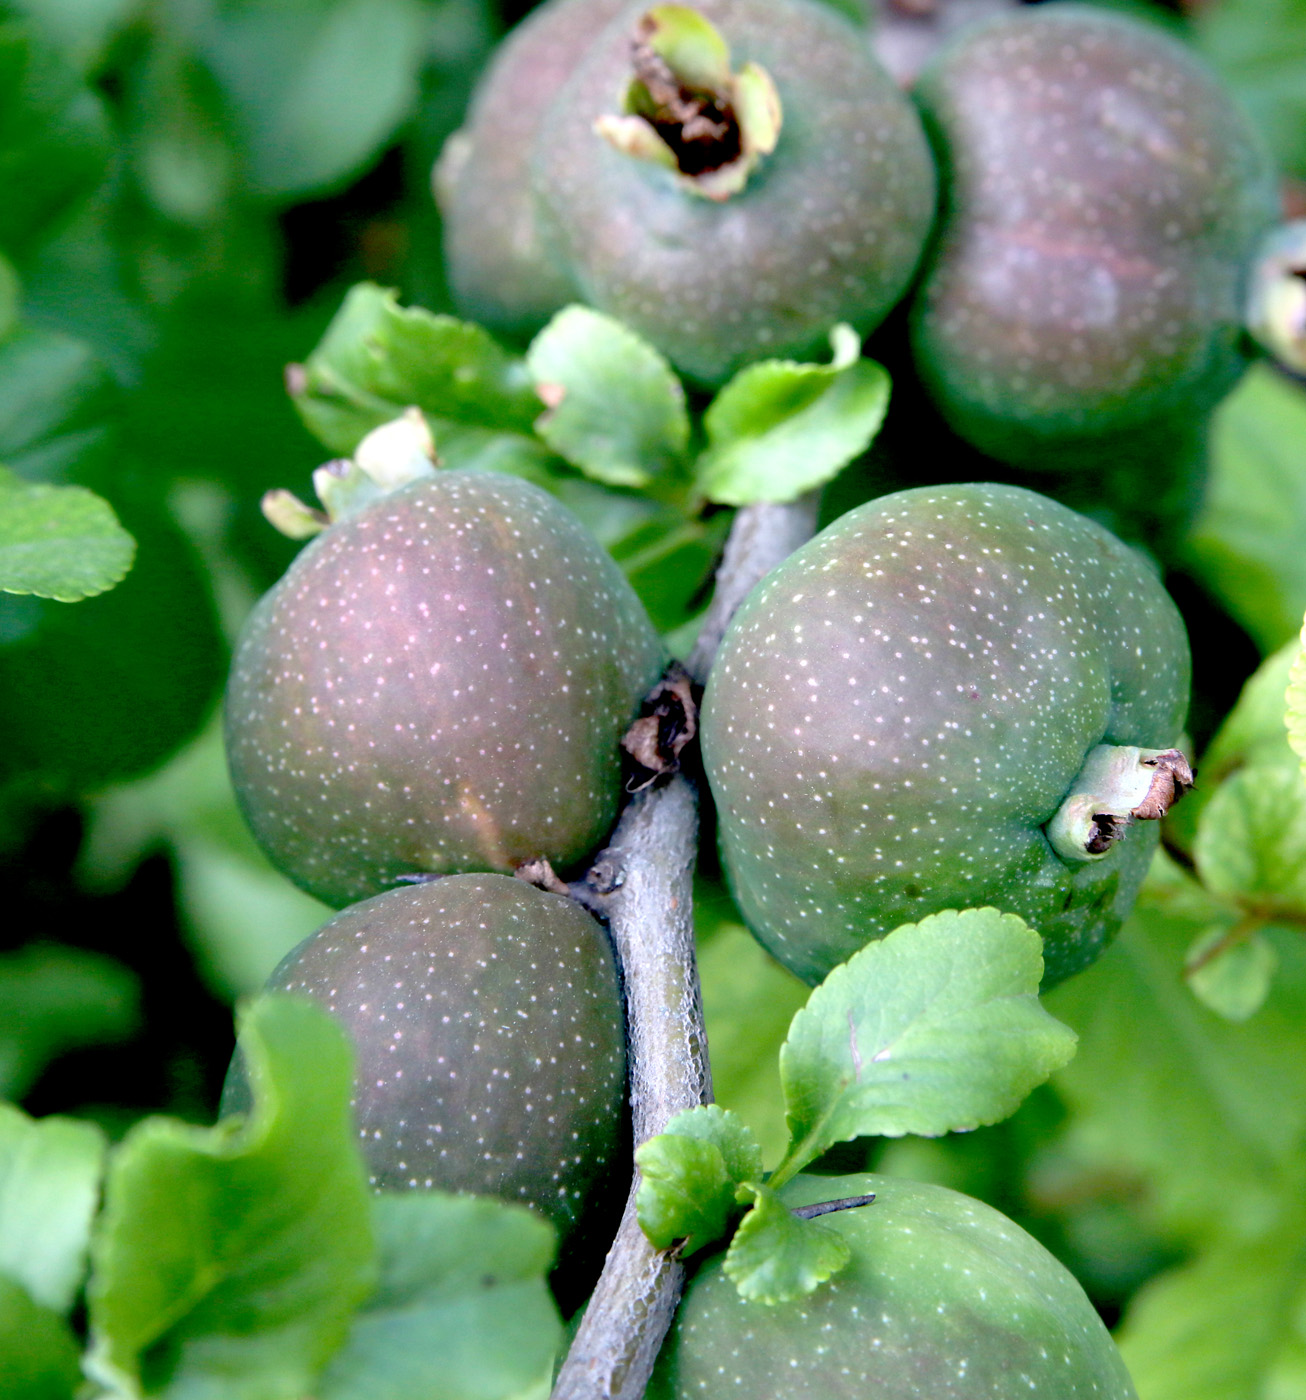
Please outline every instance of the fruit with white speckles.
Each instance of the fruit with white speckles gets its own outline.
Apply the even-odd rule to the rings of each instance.
[[[704,761],[717,806],[723,862],[740,908],[753,932],[778,959],[813,984],[872,939],[939,909],[990,905],[1020,915],[1043,935],[1047,986],[1092,963],[1128,913],[1155,847],[1157,822],[1129,822],[1133,803],[1115,810],[1123,839],[1070,856],[1054,847],[1045,828],[1069,801],[1078,802],[1104,745],[1163,751],[1180,737],[1188,700],[1189,654],[1183,623],[1163,586],[1140,556],[1091,521],[1042,496],[1011,485],[974,484],[907,490],[868,503],[842,517],[770,574],[749,596],[728,630],[710,677],[701,714]]]
[[[333,525],[309,544],[250,616],[236,651],[227,695],[226,740],[233,781],[245,816],[272,862],[310,893],[338,907],[388,888],[398,877],[416,872],[503,871],[542,856],[564,869],[591,853],[612,825],[620,794],[620,738],[664,663],[662,646],[638,598],[608,555],[564,506],[528,482],[498,474],[450,471],[417,481]]]
[[[379,1190],[442,1189],[490,1194],[538,1208],[558,1226],[565,1254],[603,1252],[613,1223],[603,1204],[628,1185],[624,1153],[625,1048],[621,1000],[611,947],[599,924],[574,902],[502,875],[461,875],[381,894],[343,911],[287,955],[269,979],[268,989],[305,994],[322,1004],[347,1026],[357,1055],[354,1111],[372,1185]],[[242,1108],[247,1090],[239,1070],[229,1076],[223,1107]]]
[[[1112,1338],[1077,1281],[1044,1247],[995,1209],[945,1188],[891,1177],[860,1175],[843,1178],[798,1176],[781,1194],[791,1207],[874,1191],[875,1204],[822,1216],[822,1223],[840,1234],[853,1252],[849,1266],[805,1298],[774,1306],[744,1302],[722,1270],[720,1255],[704,1263],[690,1284],[647,1392],[649,1400],[719,1400],[729,1396],[766,1396],[768,1400],[1006,1400],[1019,1396],[1045,1396],[1052,1400],[1136,1400],[1136,1392]]]
[[[524,335],[540,328],[551,315],[574,298],[572,287],[541,238],[529,176],[531,153],[541,121],[560,87],[597,33],[623,7],[623,0],[551,0],[532,11],[502,42],[477,87],[463,127],[449,138],[435,170],[435,192],[442,212],[445,258],[455,304],[461,314],[503,334]]]
[[[1127,452],[1145,432],[1150,447],[1134,454],[1144,472],[1176,430],[1213,407],[1245,368],[1242,327],[1247,278],[1254,248],[1278,211],[1272,168],[1248,121],[1194,51],[1150,24],[1095,7],[1062,4],[1022,9],[969,30],[939,56],[916,90],[940,159],[946,216],[913,308],[913,343],[920,376],[956,432],[993,457],[1033,468],[1094,470],[1115,444]]]
[[[649,118],[674,146],[656,149],[669,164],[610,145],[594,129],[618,114],[633,77],[632,52],[645,6],[630,7],[595,40],[541,125],[533,168],[541,215],[584,300],[619,318],[663,351],[684,374],[703,384],[720,384],[745,364],[762,358],[821,353],[832,324],[845,320],[867,334],[901,297],[918,261],[933,217],[935,181],[928,145],[914,109],[873,57],[864,35],[836,10],[815,0],[705,0],[694,7],[720,31],[734,68],[759,65],[773,81],[781,115],[773,151],[760,154],[738,190],[704,186],[740,157],[743,103],[731,100],[724,85],[705,113],[722,127],[718,154],[674,131],[678,98]],[[686,79],[681,92],[693,110],[702,94]]]

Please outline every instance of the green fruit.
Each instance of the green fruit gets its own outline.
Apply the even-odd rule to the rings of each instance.
[[[872,57],[864,34],[829,6],[810,0],[706,0],[695,8],[720,31],[734,74],[704,88],[727,127],[732,119],[730,84],[765,69],[779,98],[780,120],[773,150],[741,158],[739,129],[732,152],[696,154],[676,131],[642,158],[596,135],[595,124],[636,143],[640,118],[621,105],[633,79],[632,44],[657,17],[685,15],[678,7],[630,8],[595,41],[541,124],[533,170],[542,215],[583,299],[620,319],[663,351],[683,373],[704,384],[719,384],[747,363],[763,358],[824,353],[831,324],[843,320],[868,333],[900,298],[917,264],[934,210],[934,174],[926,140],[912,107]],[[717,159],[738,168],[742,188],[709,184],[724,170]]]
[[[703,759],[717,805],[722,856],[738,905],[752,930],[778,959],[813,984],[869,941],[936,910],[990,905],[1023,916],[1045,939],[1047,985],[1091,963],[1127,915],[1155,846],[1156,822],[1134,827],[1106,851],[1067,855],[1045,828],[1061,813],[1101,745],[1163,750],[1179,737],[1188,699],[1189,653],[1180,615],[1146,562],[1093,522],[1020,487],[983,484],[910,489],[870,502],[842,517],[770,574],[749,596],[727,632],[708,682],[702,714]]]
[[[722,1270],[722,1255],[705,1262],[690,1284],[647,1391],[649,1400],[713,1400],[743,1396],[782,1400],[1000,1400],[1045,1395],[1051,1400],[1136,1400],[1135,1390],[1112,1338],[1074,1277],[1034,1239],[993,1208],[944,1188],[896,1178],[862,1174],[843,1178],[799,1176],[781,1194],[791,1207],[873,1192],[874,1204],[823,1216],[820,1221],[843,1237],[853,1253],[849,1265],[808,1297],[775,1306],[744,1302]]]
[[[541,239],[529,178],[530,157],[541,119],[589,43],[622,7],[623,0],[551,0],[534,11],[502,42],[476,89],[463,127],[449,139],[435,172],[435,188],[442,215],[446,265],[455,304],[461,314],[505,335],[526,336],[541,327],[553,313],[575,298],[568,277],[557,266]]]
[[[490,1194],[536,1207],[554,1222],[573,1253],[583,1243],[606,1249],[604,1200],[613,1186],[624,1191],[622,1157],[625,1060],[622,1005],[611,947],[598,923],[574,902],[501,875],[461,875],[376,896],[339,914],[286,956],[267,982],[268,990],[302,993],[321,1003],[347,1026],[357,1056],[354,1112],[372,1186],[379,1190],[437,1189]],[[239,1072],[229,1076],[224,1109],[240,1108],[248,1091]]]
[[[1142,471],[1178,426],[1204,414],[1227,392],[1245,366],[1242,326],[1249,260],[1278,207],[1271,168],[1247,120],[1193,52],[1152,25],[1086,6],[1062,4],[1023,9],[971,29],[937,58],[916,91],[941,162],[945,218],[914,306],[913,341],[919,373],[958,434],[996,458],[1032,468],[1093,470],[1116,448],[1130,450]]]
[[[226,745],[236,793],[253,832],[276,865],[309,892],[337,907],[375,893],[413,872],[505,871],[540,856],[565,869],[590,853],[612,825],[620,794],[620,738],[663,665],[662,646],[637,598],[611,559],[563,505],[519,478],[451,470],[418,481],[337,522],[311,542],[251,615],[237,647],[227,695]]]

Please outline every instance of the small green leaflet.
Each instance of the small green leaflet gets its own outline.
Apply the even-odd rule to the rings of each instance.
[[[548,408],[535,422],[536,431],[549,446],[592,478],[610,485],[640,487],[675,470],[682,460],[689,440],[689,423],[683,388],[663,356],[619,322],[587,307],[571,306],[558,313],[531,344],[526,357],[537,391]]]
[[[367,433],[399,416],[408,406],[418,407],[432,422],[442,451],[447,444],[441,423],[529,435],[541,408],[524,361],[506,351],[480,326],[417,308],[400,308],[396,293],[366,282],[353,287],[319,343],[303,366],[292,367],[289,377],[292,397],[307,427],[330,451],[350,456]]]
[[[848,1263],[851,1249],[836,1232],[816,1220],[797,1218],[769,1187],[750,1183],[747,1189],[753,1194],[756,1203],[742,1221],[727,1252],[723,1267],[744,1300],[768,1304],[785,1302],[809,1293]]]
[[[1185,959],[1185,977],[1195,996],[1214,1012],[1233,1022],[1245,1021],[1260,1009],[1269,993],[1279,965],[1278,954],[1273,944],[1255,927],[1248,929],[1220,922],[1195,939]]]
[[[794,1018],[780,1059],[792,1144],[771,1181],[777,1187],[834,1144],[864,1135],[937,1135],[993,1123],[1009,1115],[1034,1087],[1070,1060],[1076,1036],[1041,1007],[1037,993],[1043,969],[1040,938],[1016,916],[989,909],[938,912],[867,946],[831,973]]]
[[[1301,647],[1291,667],[1286,696],[1286,722],[1290,744],[1301,760],[1303,776],[1306,777],[1306,623],[1303,624]]]
[[[5,468],[0,468],[0,591],[31,594],[63,602],[75,602],[104,592],[122,580],[130,569],[136,549],[133,537],[122,528],[108,503],[85,488],[28,483]]]
[[[546,1281],[556,1246],[552,1227],[530,1210],[487,1198],[425,1192],[375,1197],[372,1217],[378,1244],[379,1281],[375,1291],[356,1316],[347,1340],[312,1393],[320,1400],[545,1400],[550,1388],[554,1358],[562,1338],[562,1325]]]
[[[889,374],[875,362],[860,359],[860,342],[851,327],[841,324],[832,331],[833,358],[829,366],[776,360],[760,362],[743,369],[721,390],[703,416],[708,445],[695,465],[699,487],[710,501],[731,505],[790,501],[826,482],[870,445],[881,425],[889,403]]]
[[[54,1116],[37,1121],[10,1105],[0,1103],[0,1274],[20,1283],[34,1301],[59,1313],[70,1311],[83,1278],[92,1220],[97,1208],[106,1146],[102,1131],[93,1124]]]
[[[1306,916],[1306,781],[1296,767],[1260,765],[1244,768],[1226,778],[1202,810],[1193,852],[1198,871],[1205,885],[1216,894],[1254,908],[1262,918],[1271,919],[1279,912],[1291,921]]]
[[[763,1174],[762,1154],[749,1128],[736,1115],[713,1104],[688,1110],[672,1117],[664,1132],[640,1145],[634,1157],[643,1177],[636,1198],[637,1217],[645,1234],[657,1249],[669,1248],[676,1240],[686,1240],[680,1255],[688,1255],[726,1234],[731,1216],[737,1212],[739,1187],[748,1182],[760,1182]]]
[[[254,1090],[255,1111],[205,1129],[166,1119],[149,1119],[133,1129],[111,1157],[88,1289],[91,1341],[87,1373],[114,1393],[185,1395],[188,1400],[297,1400],[313,1392],[320,1369],[343,1342],[353,1312],[373,1288],[373,1246],[369,1195],[351,1116],[352,1060],[344,1030],[316,1005],[287,996],[267,996],[254,1003],[243,1020],[241,1046]]]

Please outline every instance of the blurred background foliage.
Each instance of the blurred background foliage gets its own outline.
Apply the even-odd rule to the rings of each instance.
[[[31,481],[88,485],[108,499],[139,545],[135,565],[120,587],[77,605],[0,593],[0,853],[7,911],[0,931],[0,1093],[30,1110],[90,1116],[115,1136],[150,1110],[210,1121],[232,1046],[232,1008],[326,912],[268,868],[234,811],[216,714],[230,645],[245,613],[294,552],[258,515],[259,496],[274,485],[302,491],[324,453],[299,421],[282,386],[285,367],[308,356],[352,282],[370,278],[435,311],[448,307],[428,175],[494,40],[527,6],[476,0],[4,0],[0,31],[0,461]],[[1306,960],[1300,919],[1263,928],[1248,993],[1196,997],[1184,970],[1190,946],[1220,921],[1178,863],[1159,874],[1116,949],[1049,1000],[1082,1037],[1078,1058],[1005,1125],[950,1140],[855,1144],[834,1154],[832,1170],[869,1162],[972,1191],[1019,1218],[1070,1264],[1122,1337],[1144,1400],[1287,1400],[1306,1396]],[[1306,390],[1258,367],[1217,414],[1205,506],[1163,566],[1194,637],[1193,736],[1204,750],[1258,663],[1297,634],[1306,605]],[[708,831],[699,901],[703,976],[718,1096],[757,1126],[772,1157],[782,1140],[775,1052],[805,991],[751,942],[717,882]],[[1204,0],[1188,13],[1134,1],[1127,7],[1183,30],[1223,72],[1259,123],[1284,172],[1286,207],[1306,212],[1306,0]],[[631,574],[660,626],[677,639],[691,633],[726,521],[695,521],[621,491],[573,486],[573,501]],[[1228,770],[1279,759],[1227,732]],[[839,486],[849,500],[875,493],[875,476],[856,463]],[[1194,838],[1180,826],[1170,843],[1182,863]]]

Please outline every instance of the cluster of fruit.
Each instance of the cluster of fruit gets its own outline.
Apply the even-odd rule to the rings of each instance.
[[[1245,274],[1274,212],[1272,181],[1257,144],[1218,85],[1176,41],[1140,23],[1072,4],[1017,12],[961,35],[923,75],[913,104],[877,65],[864,34],[819,0],[704,0],[694,8],[550,0],[506,42],[438,170],[452,284],[462,310],[509,337],[534,330],[568,301],[586,301],[633,326],[694,384],[713,387],[761,356],[808,354],[840,320],[870,335],[905,296],[913,371],[950,428],[978,451],[1021,468],[1098,471],[1114,452],[1136,462],[1198,425],[1242,368]],[[605,1200],[623,1194],[624,1031],[617,971],[601,925],[572,901],[505,877],[531,861],[581,871],[612,826],[621,795],[620,739],[667,658],[642,605],[612,561],[556,499],[518,478],[436,469],[412,425],[319,472],[320,533],[254,613],[239,645],[227,699],[227,752],[244,813],[272,860],[302,887],[344,911],[285,960],[270,985],[309,993],[347,1021],[359,1052],[357,1123],[376,1187],[489,1191],[534,1204],[557,1222],[581,1289],[611,1231]],[[724,865],[744,919],[773,954],[813,984],[868,941],[939,909],[992,905],[1019,914],[1043,935],[1048,983],[1091,963],[1128,913],[1155,845],[1154,821],[1192,779],[1177,744],[1188,704],[1188,652],[1182,621],[1148,563],[1094,522],[1018,485],[925,485],[879,498],[841,517],[755,589],[729,629],[703,698],[703,760],[718,811]],[[876,1393],[899,1397],[943,1366],[929,1393],[990,1393],[999,1376],[1048,1377],[1058,1394],[1130,1394],[1129,1383],[1081,1292],[1026,1238],[945,1192],[888,1192],[897,1246],[863,1261],[822,1306],[831,1314],[873,1296],[886,1333],[862,1359]],[[747,1304],[719,1300],[707,1268],[657,1383],[670,1395],[736,1383],[695,1379],[727,1336],[751,1335]],[[959,1293],[920,1307],[908,1235],[957,1262]],[[975,1339],[1036,1308],[1041,1340],[1020,1364]],[[734,1353],[741,1375],[778,1375],[808,1324],[802,1311],[768,1358]],[[801,1368],[785,1395],[844,1393],[825,1368]],[[971,1274],[992,1283],[1004,1317],[967,1298]]]

